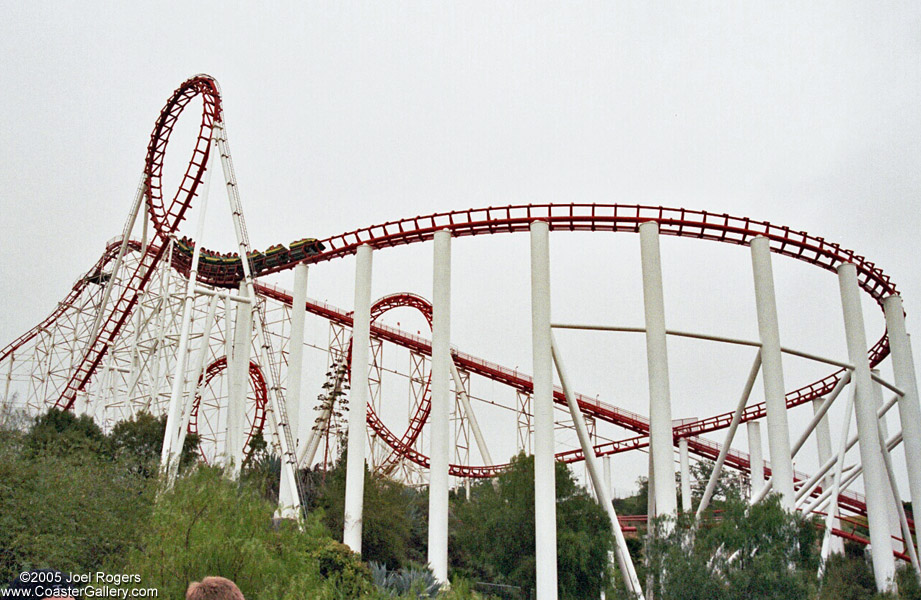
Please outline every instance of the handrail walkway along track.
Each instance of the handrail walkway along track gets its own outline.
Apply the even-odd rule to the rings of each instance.
[[[632,204],[570,204],[511,205],[444,212],[387,222],[320,239],[304,238],[287,246],[276,244],[263,252],[253,251],[241,256],[201,248],[196,280],[203,285],[230,289],[238,286],[247,271],[258,277],[292,269],[296,264],[313,264],[350,256],[363,244],[379,249],[430,241],[438,231],[447,231],[455,237],[528,232],[534,222],[546,222],[551,231],[637,233],[641,224],[655,221],[661,234],[745,246],[757,237],[767,237],[771,251],[833,272],[845,262],[856,266],[858,285],[879,305],[897,291],[889,276],[868,259],[823,238],[764,221],[688,209]],[[41,323],[0,350],[0,362],[8,359],[42,331],[52,328],[71,303],[126,250],[143,254],[125,279],[117,298],[103,306],[92,338],[72,366],[68,380],[58,397],[44,400],[61,408],[72,409],[77,393],[86,388],[131,315],[158,265],[164,260],[185,276],[190,275],[195,241],[175,236],[200,188],[209,160],[216,129],[223,132],[222,102],[217,82],[205,74],[186,80],[173,94],[159,115],[148,146],[140,193],[156,239],[144,244],[126,237],[110,244],[95,266],[77,281],[64,301]],[[168,203],[164,198],[162,176],[167,145],[176,122],[189,102],[200,95],[203,106],[200,125],[192,155],[176,192]],[[600,456],[648,446],[649,418],[579,395],[577,403],[583,413],[630,430],[638,436],[597,445],[594,451]],[[690,450],[700,456],[716,459],[721,446],[698,436],[729,427],[732,411],[673,427],[673,442],[687,438]],[[368,423],[400,457],[427,467],[429,458],[411,448],[428,416],[425,402],[402,437],[392,433],[372,410],[368,410]],[[458,351],[451,351],[457,367],[529,394],[533,389],[533,380],[527,375]],[[786,393],[786,407],[793,408],[831,393],[847,371],[843,367],[814,382]],[[373,322],[372,335],[430,356],[431,341]],[[322,303],[307,301],[307,311],[350,328],[352,322],[350,313]],[[450,474],[462,477],[490,477],[496,475],[504,465],[450,465]],[[869,365],[876,366],[890,354],[889,342],[885,332],[868,351]],[[257,295],[291,305],[291,294],[270,285],[255,283]],[[839,498],[840,505],[865,514],[867,505],[861,495],[844,491]],[[748,455],[730,450],[726,462],[742,472],[750,469]],[[745,408],[741,421],[761,419],[766,414],[764,402]],[[557,460],[572,462],[584,459],[581,449],[557,453]],[[554,402],[567,405],[562,389],[553,389]]]

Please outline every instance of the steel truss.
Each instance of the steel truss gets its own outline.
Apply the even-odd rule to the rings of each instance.
[[[300,246],[256,252],[249,245],[224,127],[219,89],[211,77],[197,76],[182,84],[164,108],[150,142],[141,185],[122,236],[110,242],[98,263],[81,278],[48,318],[0,351],[3,411],[22,408],[35,414],[51,405],[88,414],[106,427],[144,411],[159,415],[168,413],[173,432],[197,431],[205,460],[219,461],[230,435],[242,433],[229,425],[228,404],[235,406],[230,385],[231,355],[249,351],[249,380],[243,393],[244,418],[240,426],[250,438],[260,432],[283,461],[286,475],[294,481],[292,468],[323,446],[321,465],[326,468],[339,453],[342,411],[335,408],[347,391],[353,315],[335,307],[307,300],[307,311],[330,322],[327,379],[321,392],[326,399],[310,442],[298,449],[289,429],[285,405],[291,319],[291,294],[254,279],[303,263],[310,264],[349,256],[365,245],[365,251],[432,240],[439,231],[454,237],[532,231],[532,241],[551,231],[641,232],[641,239],[665,234],[761,248],[761,261],[770,254],[787,256],[838,273],[850,301],[848,361],[820,380],[791,391],[780,389],[781,410],[832,396],[853,372],[863,403],[871,382],[867,372],[891,353],[887,334],[867,349],[854,300],[859,288],[885,309],[888,326],[900,328],[892,346],[899,385],[886,384],[900,398],[917,398],[901,309],[895,286],[874,262],[825,239],[761,221],[705,212],[652,206],[579,204],[516,205],[433,214],[364,228]],[[425,428],[431,408],[431,341],[390,327],[377,319],[391,307],[416,307],[432,322],[431,305],[410,293],[381,298],[371,309],[372,344],[368,416],[372,467],[412,483],[426,481]],[[548,384],[544,368],[536,389],[532,377],[453,349],[449,355],[466,389],[473,374],[514,390],[518,449],[530,452],[543,443],[540,431],[545,400],[583,415],[564,426],[585,429],[582,449],[556,452],[556,460],[575,463],[589,455],[601,456],[650,447],[650,436],[662,438],[662,414],[652,424],[648,418]],[[239,251],[236,259],[216,260],[215,254],[176,238],[177,229],[203,182],[214,149],[222,167]],[[747,473],[751,466],[747,455],[717,443],[700,436],[771,416],[764,404],[743,405],[738,410],[670,427],[666,418],[665,443],[685,440],[689,451]],[[191,160],[173,200],[163,199],[161,175],[168,138],[184,107],[198,95],[204,99],[201,126]],[[397,344],[410,350],[408,427],[402,434],[393,433],[379,417],[385,398],[382,386],[384,344]],[[453,477],[494,477],[504,464],[470,465],[470,432],[475,422],[459,406],[455,384]],[[866,514],[867,499],[845,489],[840,467],[836,477],[824,476],[823,485],[842,485],[833,495],[842,509]],[[237,303],[250,307],[255,323],[239,347],[233,345]],[[827,491],[809,481],[794,488],[800,505],[808,501],[817,509]],[[596,426],[603,421],[636,434],[621,440],[598,439]],[[872,409],[859,405],[862,443],[872,429]],[[757,344],[774,365],[781,348],[769,340]],[[140,213],[145,215],[139,242],[131,237]],[[653,447],[660,459],[673,450],[660,442]],[[793,472],[794,483],[808,480],[807,475]],[[655,335],[675,334],[656,325]],[[244,296],[226,291],[242,285]],[[918,434],[905,438],[916,449]],[[755,282],[766,280],[764,267]],[[175,441],[168,432],[165,449]],[[647,306],[647,321],[656,312]],[[199,262],[202,251],[211,258]]]

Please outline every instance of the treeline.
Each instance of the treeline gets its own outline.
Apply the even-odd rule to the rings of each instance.
[[[717,482],[712,502],[700,521],[695,523],[694,516],[713,469],[713,462],[701,461],[692,466],[691,513],[674,518],[654,520],[651,525],[653,536],[641,528],[640,538],[628,539],[628,544],[644,589],[652,589],[657,600],[921,600],[921,587],[912,568],[902,562],[897,572],[898,593],[877,593],[870,559],[865,547],[853,542],[844,542],[844,553],[831,555],[819,576],[820,548],[824,532],[822,519],[787,514],[781,507],[779,495],[771,495],[755,506],[748,505],[745,478],[724,471]],[[618,514],[644,514],[648,500],[648,481],[643,476],[637,480],[638,492],[633,496],[613,501]]]
[[[327,472],[300,471],[307,493],[308,516],[301,527],[274,519],[280,464],[257,435],[238,482],[227,481],[219,470],[197,461],[194,437],[186,440],[179,477],[171,490],[164,491],[156,470],[166,422],[145,413],[118,424],[106,436],[90,418],[52,409],[23,430],[0,430],[0,588],[26,569],[47,567],[75,574],[100,571],[139,574],[145,587],[158,587],[162,597],[182,597],[187,583],[215,573],[235,580],[249,600],[320,598],[488,598],[528,598],[534,581],[532,460],[521,456],[502,478],[472,486],[470,501],[464,493],[451,495],[451,590],[439,593],[426,567],[428,493],[366,472],[362,559],[335,540],[341,536],[345,481],[345,457]],[[611,547],[603,512],[577,484],[565,466],[558,465],[561,598],[595,598],[611,583],[606,554]]]
[[[307,492],[307,518],[301,526],[275,520],[280,463],[260,437],[254,437],[238,483],[196,459],[197,440],[189,437],[183,450],[180,475],[171,491],[163,490],[157,471],[165,421],[143,413],[118,425],[106,436],[89,418],[52,410],[22,430],[0,430],[0,587],[25,569],[48,567],[78,573],[102,571],[140,574],[143,587],[158,587],[162,597],[182,598],[187,583],[215,573],[235,580],[249,600],[364,598],[530,598],[535,579],[533,459],[519,455],[497,479],[472,484],[469,495],[460,487],[450,497],[450,591],[439,593],[426,564],[428,493],[366,472],[362,559],[340,543],[345,487],[345,456],[327,472],[303,470],[298,474]],[[861,548],[849,546],[846,554],[830,560],[823,578],[818,578],[818,533],[814,523],[784,513],[775,500],[748,508],[737,486],[727,481],[703,524],[695,530],[689,521],[653,524],[659,533],[650,543],[637,536],[628,540],[642,583],[654,587],[656,600],[820,600],[921,599],[921,591],[909,569],[899,571],[900,595],[875,595],[872,572]],[[557,522],[560,599],[628,598],[617,573],[610,568],[609,555],[613,548],[605,513],[562,464],[556,464]],[[615,502],[620,514],[644,514],[647,490],[641,480],[637,495]]]

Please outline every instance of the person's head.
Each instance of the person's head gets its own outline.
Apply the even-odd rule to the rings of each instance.
[[[189,585],[186,594],[186,600],[245,600],[243,594],[233,581],[222,577],[215,577],[206,577],[200,582],[194,582]]]
[[[5,596],[40,600],[52,598],[56,600],[75,600],[71,595],[63,596],[64,593],[70,593],[73,588],[69,576],[52,569],[39,569],[21,573],[14,581],[10,583]],[[12,590],[19,590],[18,593]]]

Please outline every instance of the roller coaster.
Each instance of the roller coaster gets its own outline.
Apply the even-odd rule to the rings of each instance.
[[[5,378],[3,403],[8,410],[14,397],[33,415],[52,406],[91,415],[103,424],[145,411],[169,415],[162,459],[167,469],[186,432],[199,434],[203,459],[240,467],[250,437],[260,432],[283,459],[282,512],[299,503],[295,469],[318,464],[322,468],[342,445],[343,405],[347,399],[349,459],[414,483],[445,487],[449,475],[457,481],[495,477],[506,464],[492,459],[471,402],[470,376],[494,383],[515,393],[520,450],[529,451],[532,436],[538,499],[547,499],[539,461],[587,462],[598,500],[608,505],[613,530],[621,538],[620,520],[610,510],[610,481],[602,483],[599,469],[610,470],[610,456],[641,449],[650,453],[651,515],[675,514],[674,449],[680,453],[682,484],[687,481],[687,455],[716,461],[715,478],[725,466],[752,476],[752,501],[773,489],[785,498],[785,507],[827,515],[827,532],[870,545],[879,587],[887,587],[894,559],[910,561],[918,568],[914,523],[878,490],[893,487],[892,498],[900,498],[889,458],[889,450],[904,444],[913,508],[921,509],[921,411],[898,291],[886,273],[862,256],[826,239],[764,221],[688,209],[624,204],[523,204],[443,212],[369,226],[324,238],[307,237],[260,251],[250,247],[222,113],[223,101],[216,80],[201,74],[182,83],[159,113],[132,210],[120,237],[110,240],[99,260],[77,282],[47,318],[0,350],[0,374]],[[449,248],[450,238],[530,233],[532,243],[532,302],[534,307],[535,377],[458,350],[445,337],[445,297],[439,298],[439,244]],[[542,302],[540,249],[547,232],[639,233],[643,244],[646,328],[551,323]],[[751,246],[759,306],[759,341],[734,340],[667,329],[655,318],[659,235]],[[650,417],[577,393],[568,384],[552,331],[566,328],[637,332],[646,334],[650,370]],[[849,343],[847,360],[832,360],[779,346],[769,255],[784,256],[839,274]],[[756,348],[758,354],[741,401],[735,410],[686,422],[671,422],[665,352],[655,352],[656,338],[677,335]],[[365,305],[359,296],[363,277],[370,281],[370,253],[435,241],[436,291],[432,302],[415,294],[396,293]],[[211,166],[219,161],[238,245],[231,253],[207,249],[193,238],[177,234],[195,198],[206,199]],[[403,433],[391,430],[382,415],[380,350],[385,343],[410,354],[411,404]],[[846,410],[857,412],[858,437],[845,431],[835,453],[829,447],[819,456],[822,472],[813,475],[792,471],[791,458],[809,435],[829,436],[825,413],[848,384],[854,389]],[[357,255],[356,304],[351,311],[306,298],[306,266]],[[178,119],[191,100],[201,98],[203,111],[192,154],[175,194],[167,204],[162,181],[167,146]],[[307,402],[301,393],[304,314],[328,323],[330,334],[320,406]],[[831,366],[831,372],[810,384],[786,391],[776,373],[783,352]],[[848,311],[851,293],[861,290],[883,309],[888,328],[869,349],[858,321]],[[732,448],[733,435],[742,422],[758,428],[766,420],[771,453],[770,462]],[[383,315],[395,308],[414,308],[433,330],[431,339],[385,324]],[[802,439],[791,445],[783,410],[812,403],[817,413]],[[360,485],[347,499],[345,542],[360,551]],[[562,449],[553,441],[553,426],[562,420],[579,433],[579,447]],[[539,581],[550,560],[538,544],[538,590],[541,598],[555,597],[555,579]],[[902,420],[902,431],[887,438],[877,418],[896,405]],[[295,291],[285,290],[255,278],[295,270]],[[607,423],[632,433],[621,439],[604,439],[584,424]],[[633,591],[642,594],[622,545],[617,560]],[[765,402],[747,404],[755,376],[760,372],[765,384]],[[893,361],[896,382],[884,381],[871,370],[888,358]],[[446,564],[436,542],[429,555],[437,577],[446,577]],[[869,539],[840,525],[854,516],[869,524]],[[860,443],[861,464],[844,467],[844,451]],[[895,395],[880,407],[874,403],[872,386]],[[863,473],[865,495],[846,488]],[[722,445],[701,436],[718,431],[727,432]],[[475,445],[484,464],[470,464],[470,449]],[[551,364],[556,364],[561,386],[553,386]],[[456,430],[445,436],[450,409]],[[422,440],[427,434],[431,451],[427,456]]]

